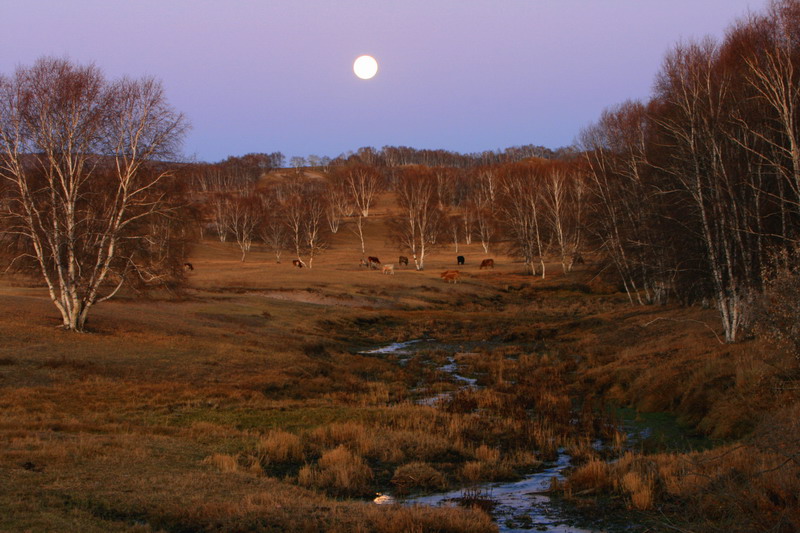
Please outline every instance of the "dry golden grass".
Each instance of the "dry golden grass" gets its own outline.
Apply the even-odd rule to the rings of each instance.
[[[593,459],[580,466],[570,475],[569,480],[570,488],[574,491],[581,491],[589,489],[604,489],[610,486],[611,481],[609,473],[609,466],[605,461],[598,459]]]
[[[391,481],[396,486],[400,492],[406,492],[413,489],[434,490],[442,490],[447,488],[448,484],[445,476],[439,471],[429,464],[422,462],[413,462],[399,466],[395,471]]]
[[[653,504],[653,480],[634,471],[629,471],[622,476],[620,483],[623,489],[630,495],[631,505],[633,508],[641,511],[650,509]]]
[[[267,464],[272,463],[299,462],[303,460],[304,454],[301,439],[297,435],[280,430],[272,430],[267,435],[260,438],[257,447],[257,451],[262,461]]]
[[[656,505],[679,516],[688,507],[699,509],[694,516],[727,524],[724,509],[737,509],[736,520],[753,528],[798,526],[796,463],[781,464],[797,448],[796,399],[784,384],[785,363],[763,352],[756,340],[721,348],[706,328],[694,322],[652,321],[656,316],[715,323],[714,311],[668,307],[635,310],[589,269],[541,280],[524,275],[523,265],[492,249],[497,269],[479,272],[480,244],[458,248],[468,258],[459,284],[443,283],[438,272],[455,267],[455,251],[447,245],[428,256],[424,272],[398,267],[393,277],[358,268],[360,251],[353,234],[343,227],[311,269],[292,269],[289,255],[278,265],[269,253],[255,249],[242,264],[234,244],[206,241],[195,250],[189,288],[178,298],[166,294],[143,300],[124,297],[98,306],[89,319],[90,334],[76,335],[59,332],[56,314],[43,289],[18,278],[0,276],[0,479],[0,530],[146,531],[150,530],[421,531],[493,531],[489,516],[476,510],[380,507],[335,497],[369,496],[382,489],[435,490],[464,483],[509,477],[554,456],[565,445],[585,462],[570,479],[573,494],[598,488],[619,491],[633,509],[648,509]],[[752,436],[746,444],[687,454],[625,455],[612,467],[599,459],[589,444],[600,435],[622,449],[624,438],[603,419],[601,397],[644,408],[675,411],[708,433],[724,437]],[[437,408],[413,404],[415,398],[460,386],[438,369],[445,361],[445,353],[419,354],[402,366],[395,357],[359,355],[354,352],[383,343],[433,336],[453,345],[490,341],[456,355],[460,373],[477,378],[482,390],[460,392]],[[398,252],[385,239],[385,220],[392,206],[384,196],[366,223],[368,253],[394,263]]]
[[[239,471],[239,467],[237,457],[229,455],[216,453],[203,460],[203,464],[209,464],[214,466],[222,473],[234,473]]]
[[[352,452],[343,444],[334,449],[324,452],[315,467],[307,465],[300,470],[298,477],[299,485],[324,489],[336,495],[342,495],[365,496],[370,494],[370,483],[373,477],[373,473],[362,457]]]

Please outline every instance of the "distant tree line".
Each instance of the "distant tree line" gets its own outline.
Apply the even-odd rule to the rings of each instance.
[[[351,153],[343,154],[334,159],[329,164],[333,166],[349,164],[354,162],[382,168],[386,167],[390,168],[417,165],[431,167],[472,168],[479,166],[495,165],[520,161],[531,158],[550,159],[562,159],[570,157],[575,154],[575,147],[564,147],[554,150],[541,146],[529,145],[506,148],[502,150],[487,150],[482,152],[465,154],[439,149],[416,149],[404,146],[385,146],[380,149],[369,147],[363,147]]]
[[[565,159],[575,156],[576,150],[575,146],[562,147],[555,150],[546,147],[533,145],[511,147],[500,150],[487,150],[482,152],[465,154],[441,149],[419,149],[403,146],[385,146],[379,149],[372,147],[362,147],[354,151],[349,151],[334,158],[311,155],[307,157],[293,156],[290,160],[291,168],[312,167],[326,171],[331,167],[353,164],[361,164],[378,168],[395,168],[410,165],[418,165],[432,167],[470,168],[478,166],[494,165],[525,160],[531,158],[554,159]]]
[[[189,185],[193,190],[201,192],[217,192],[237,190],[245,190],[251,188],[268,172],[274,169],[283,168],[285,164],[285,156],[279,152],[267,153],[252,153],[241,156],[231,156],[224,160],[216,163],[191,163],[186,165],[183,172],[189,181]]]

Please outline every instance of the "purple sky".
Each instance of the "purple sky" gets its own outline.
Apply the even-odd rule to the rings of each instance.
[[[572,143],[580,129],[596,119],[604,108],[630,98],[646,98],[666,50],[683,38],[722,37],[727,26],[749,10],[762,12],[767,0],[299,0],[2,0],[0,7],[0,72],[8,74],[46,54],[82,62],[95,62],[110,77],[152,75],[163,81],[171,104],[186,114],[193,126],[184,145],[185,156],[211,162],[251,152],[283,152],[286,156],[335,155],[364,146],[400,145],[473,152],[531,143],[554,148]],[[379,74],[371,80],[359,80],[352,72],[352,61],[361,54],[372,54],[379,62]]]

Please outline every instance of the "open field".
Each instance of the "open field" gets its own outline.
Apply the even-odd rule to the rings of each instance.
[[[635,307],[599,277],[592,262],[565,276],[552,264],[546,280],[525,275],[523,265],[494,250],[495,270],[479,270],[480,244],[459,247],[467,261],[460,284],[444,283],[438,273],[456,267],[452,243],[432,252],[422,273],[398,265],[395,245],[385,241],[383,223],[389,207],[385,198],[368,218],[367,252],[395,265],[395,276],[358,267],[360,252],[355,236],[343,227],[310,270],[293,268],[288,253],[279,265],[266,251],[252,250],[243,264],[234,244],[206,240],[194,250],[188,288],[183,294],[139,299],[120,298],[96,307],[89,321],[90,334],[69,334],[55,328],[61,322],[43,290],[20,278],[0,277],[0,460],[0,530],[25,531],[492,531],[496,527],[484,510],[469,508],[435,509],[373,505],[375,492],[412,493],[456,487],[486,479],[511,479],[551,458],[562,445],[582,464],[564,494],[583,507],[602,494],[618,494],[603,503],[613,512],[644,511],[636,518],[646,524],[656,501],[666,501],[664,511],[681,513],[682,506],[700,502],[714,521],[714,508],[740,508],[750,499],[760,506],[750,514],[740,509],[739,524],[797,526],[797,458],[789,447],[797,445],[795,392],[777,387],[795,370],[753,340],[723,347],[715,339],[716,312],[702,308]],[[672,412],[724,446],[686,456],[657,446],[658,455],[623,454],[624,434],[614,425],[613,405]],[[462,373],[478,380],[480,390],[457,393],[438,409],[415,402],[459,386],[441,369],[448,353],[433,348],[401,364],[396,357],[357,353],[386,343],[423,338],[466,348],[455,354]],[[618,452],[596,450],[590,445],[597,437],[614,444],[625,459],[610,468],[603,460]],[[748,483],[749,496],[735,491],[736,481]],[[702,525],[705,518],[699,510],[692,523]]]

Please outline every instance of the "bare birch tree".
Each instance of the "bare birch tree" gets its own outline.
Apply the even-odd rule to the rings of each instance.
[[[149,218],[168,214],[169,199],[164,186],[171,174],[167,167],[151,164],[171,157],[187,129],[185,118],[168,105],[161,84],[152,79],[108,81],[95,66],[80,66],[63,59],[41,58],[33,66],[19,68],[12,78],[0,78],[0,178],[6,182],[6,232],[21,240],[28,250],[17,259],[33,259],[55,305],[60,312],[65,330],[84,331],[90,308],[113,297],[133,276],[150,282],[164,276],[143,256]]]
[[[257,199],[251,194],[239,196],[227,196],[225,223],[228,231],[234,238],[241,251],[241,262],[245,261],[246,255],[249,251],[252,245],[260,219]]]
[[[741,260],[746,260],[747,251],[741,245],[736,213],[740,209],[731,181],[730,168],[726,163],[724,154],[729,150],[724,133],[724,122],[729,114],[725,106],[730,88],[730,76],[717,69],[718,47],[713,41],[678,46],[667,56],[657,82],[658,96],[668,109],[657,117],[657,123],[671,147],[669,162],[663,168],[689,195],[695,208],[711,274],[717,306],[720,312],[726,341],[735,342],[747,318],[747,307],[751,288]]]
[[[223,243],[227,241],[229,224],[228,219],[228,205],[230,202],[230,197],[229,193],[219,192],[214,192],[206,196],[206,204],[209,208],[211,220],[211,224],[215,231],[220,242]]]
[[[570,254],[568,248],[572,224],[568,214],[569,204],[571,199],[568,167],[562,163],[550,163],[543,169],[544,173],[542,183],[543,187],[542,196],[545,209],[544,214],[557,248],[560,262],[564,273],[568,270],[568,258]]]
[[[423,270],[426,253],[442,228],[444,215],[438,206],[438,201],[436,197],[436,182],[435,177],[429,169],[422,167],[409,167],[403,169],[398,178],[396,187],[397,199],[401,214],[392,221],[393,233],[401,248],[410,252],[413,258],[417,270]]]
[[[309,259],[307,266],[312,269],[314,258],[326,248],[327,244],[325,238],[325,201],[322,190],[317,187],[309,187],[306,192],[305,197],[305,216],[303,222],[303,234]]]
[[[284,185],[279,195],[281,199],[281,215],[288,232],[288,239],[294,249],[296,258],[305,266],[312,268],[314,257],[326,248],[325,235],[325,203],[323,197],[323,192],[317,184],[311,181],[298,179]],[[308,261],[304,260],[303,256],[307,257]]]
[[[352,164],[339,168],[331,177],[333,182],[344,191],[355,214],[356,219],[350,228],[360,239],[362,258],[366,255],[366,245],[364,237],[364,228],[365,220],[369,215],[370,209],[376,195],[382,189],[382,178],[380,173],[373,167],[361,164]],[[372,153],[368,149],[366,153]]]
[[[543,217],[542,183],[536,167],[529,163],[508,164],[503,169],[502,178],[499,182],[502,198],[499,204],[499,210],[512,243],[512,250],[522,258],[532,275],[537,274],[534,262],[538,260],[541,266],[541,275],[543,279],[546,273],[545,264],[546,243],[545,224]]]
[[[641,102],[628,101],[603,112],[599,121],[584,130],[580,135],[590,182],[592,231],[604,252],[616,269],[630,302],[641,304],[654,303],[650,288],[656,275],[653,271],[653,247],[665,247],[665,238],[658,239],[647,231],[653,224],[654,189],[646,182],[645,176],[648,168],[646,131],[649,124],[645,106]]]
[[[349,216],[352,212],[352,206],[348,195],[341,182],[333,179],[328,180],[326,194],[327,198],[326,207],[326,217],[331,233],[337,233],[343,218]]]
[[[798,62],[798,34],[800,30],[800,4],[795,0],[774,0],[768,4],[767,14],[750,18],[740,30],[752,34],[749,50],[742,56],[746,65],[745,80],[754,90],[755,96],[766,108],[779,134],[775,136],[770,129],[763,128],[763,123],[751,121],[739,116],[740,123],[767,145],[767,149],[757,150],[758,156],[765,159],[784,179],[792,192],[791,204],[796,213],[800,213],[800,117],[800,66]]]
[[[500,185],[498,167],[483,166],[477,170],[475,176],[476,183],[472,189],[472,201],[474,213],[474,220],[481,243],[485,253],[489,253],[490,244],[495,233],[497,222],[497,199],[499,195]]]
[[[286,249],[288,242],[286,225],[284,221],[279,200],[275,189],[262,190],[257,193],[259,204],[260,219],[256,229],[259,238],[272,252],[275,255],[276,263],[280,263],[282,252]]]

